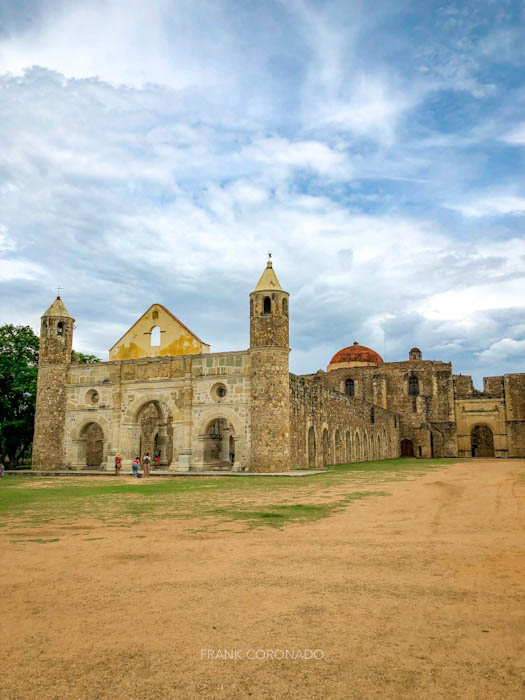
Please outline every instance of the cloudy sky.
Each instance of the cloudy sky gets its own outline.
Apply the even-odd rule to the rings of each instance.
[[[521,0],[257,0],[0,0],[0,321],[39,326],[39,317],[62,286],[62,297],[76,321],[75,348],[107,358],[107,349],[152,302],[164,303],[216,351],[248,347],[248,298],[271,251],[281,285],[291,293],[291,369],[297,373],[324,369],[333,353],[357,339],[391,361],[407,359],[409,347],[419,345],[425,358],[452,361],[456,372],[473,374],[479,387],[482,376],[525,370],[525,2]]]

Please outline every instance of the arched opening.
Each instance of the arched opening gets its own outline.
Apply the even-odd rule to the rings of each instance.
[[[322,439],[323,461],[323,466],[327,466],[331,463],[330,454],[330,450],[329,437],[328,430],[325,428],[322,435]]]
[[[314,429],[311,425],[308,431],[308,466],[312,467],[316,467],[316,446],[315,433]]]
[[[173,429],[171,416],[164,416],[159,403],[155,401],[150,401],[143,406],[139,412],[137,419],[140,432],[139,447],[139,455],[141,459],[148,453],[150,457],[150,463],[153,468],[167,467],[171,464],[173,457]]]
[[[409,376],[408,387],[408,391],[409,395],[414,396],[418,396],[419,394],[419,381],[417,376],[413,374]]]
[[[161,333],[160,328],[160,327],[156,326],[152,328],[150,338],[150,345],[153,346],[160,346]]]
[[[286,315],[287,313],[288,315],[288,301],[285,297],[282,302],[282,313]]]
[[[85,426],[80,436],[82,443],[83,460],[87,468],[99,468],[103,465],[104,449],[104,435],[102,429],[98,423],[92,422]]]
[[[355,387],[354,380],[350,378],[347,378],[345,384],[345,391],[346,395],[353,397],[355,394]]]
[[[250,316],[253,316],[253,300],[250,300]]]
[[[63,335],[64,330],[64,326],[63,322],[59,321],[57,325],[57,337],[62,337]]]
[[[216,470],[230,470],[235,461],[235,436],[233,427],[227,419],[223,418],[216,418],[209,422],[205,431],[203,438],[204,442],[203,451],[203,460],[205,468]]]
[[[472,457],[495,457],[494,446],[494,439],[492,430],[486,425],[475,425],[471,431],[471,453]]]
[[[370,423],[373,424],[375,423],[375,411],[374,407],[371,407],[370,412]]]
[[[339,429],[336,429],[335,434],[335,464],[342,464],[344,460],[343,453],[343,445]]]
[[[270,297],[266,297],[264,298],[263,307],[263,313],[266,314],[271,314],[271,301]]]
[[[365,430],[363,437],[363,461],[368,461],[369,459],[369,440],[367,432]]]
[[[361,448],[361,441],[359,432],[355,432],[354,447],[354,461],[358,462],[362,461]]]
[[[350,431],[347,431],[345,436],[346,456],[346,460],[348,464],[352,461],[351,442],[351,436]]]
[[[412,440],[406,438],[401,441],[400,446],[401,457],[414,457],[414,448]]]
[[[375,455],[376,460],[381,460],[382,458],[381,442],[381,438],[379,434],[376,437],[376,457]]]

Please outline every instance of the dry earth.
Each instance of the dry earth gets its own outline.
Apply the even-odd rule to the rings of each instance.
[[[52,698],[189,698],[245,699],[404,698],[495,700],[525,699],[525,460],[475,460],[455,464],[412,480],[385,484],[388,494],[350,503],[345,509],[313,523],[249,530],[237,522],[222,530],[211,527],[210,520],[143,519],[141,526],[115,527],[95,520],[71,522],[70,526],[47,524],[24,531],[30,539],[61,537],[57,542],[14,542],[6,527],[2,531],[1,699]],[[249,659],[258,650],[317,650],[322,659]],[[235,660],[208,658],[208,651],[236,650],[242,658]]]

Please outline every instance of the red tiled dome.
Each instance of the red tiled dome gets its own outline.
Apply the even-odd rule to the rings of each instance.
[[[360,345],[356,340],[353,345],[340,350],[333,357],[330,362],[330,366],[335,364],[359,362],[365,363],[380,364],[384,362],[380,355],[371,349]]]

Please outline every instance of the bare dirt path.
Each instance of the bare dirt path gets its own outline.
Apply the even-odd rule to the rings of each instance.
[[[525,698],[525,460],[475,460],[455,464],[410,481],[384,484],[389,495],[354,501],[344,510],[313,523],[247,530],[236,522],[212,532],[209,521],[156,520],[132,527],[112,527],[94,521],[36,527],[28,535],[37,540],[60,533],[59,541],[15,543],[5,528],[1,531],[2,571],[0,698],[54,698],[217,698],[232,699],[411,698],[479,700],[509,700]],[[318,650],[319,659],[271,659],[267,652]],[[237,660],[212,658],[220,651],[239,650]]]

